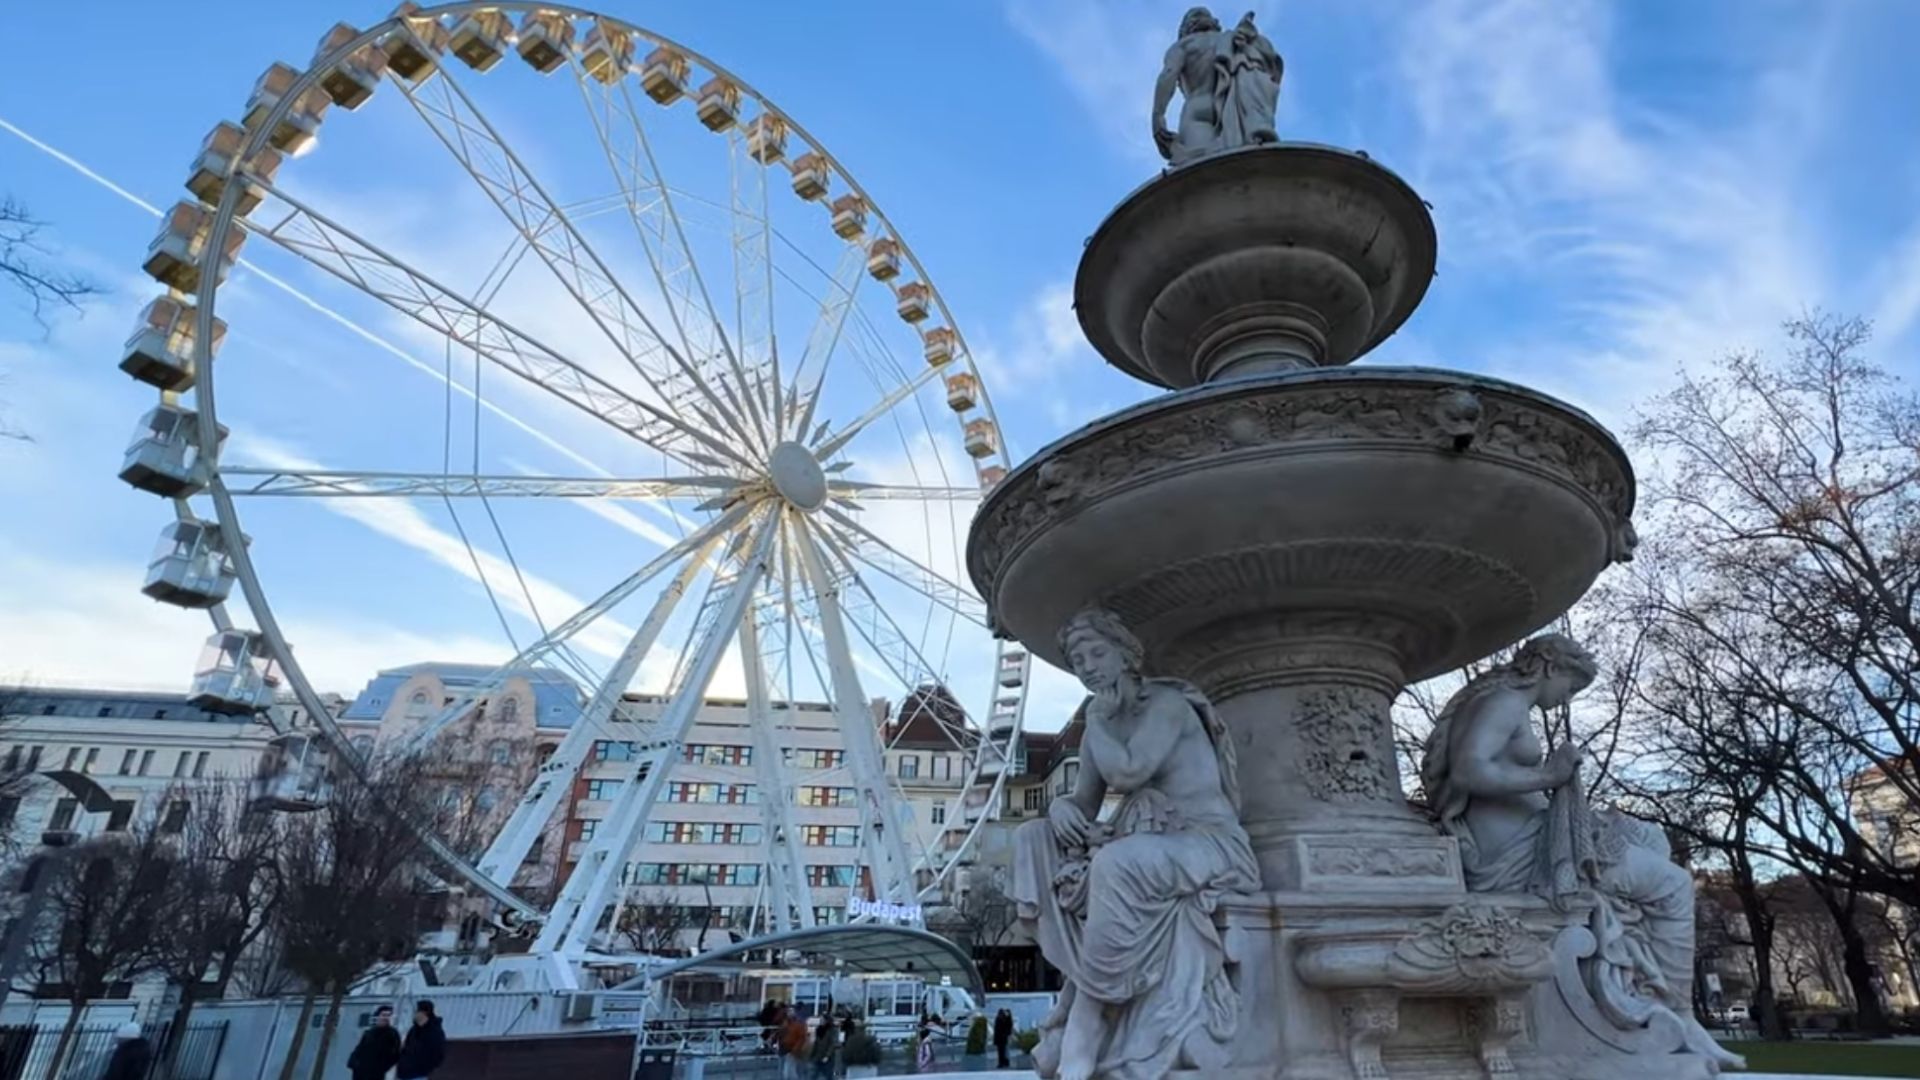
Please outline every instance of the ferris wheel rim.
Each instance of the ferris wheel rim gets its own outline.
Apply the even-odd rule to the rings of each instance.
[[[200,261],[200,286],[196,288],[194,358],[198,375],[193,391],[195,408],[206,421],[200,427],[201,452],[214,466],[205,490],[214,506],[219,524],[237,540],[228,550],[244,597],[262,636],[278,660],[296,699],[311,715],[322,736],[353,773],[365,780],[364,766],[337,725],[288,644],[243,538],[240,514],[227,478],[243,471],[225,466],[220,457],[212,343],[221,254],[234,227],[253,231],[237,208],[241,185],[234,182],[222,192]],[[797,121],[745,81],[696,50],[624,20],[582,8],[544,3],[460,3],[446,4],[390,17],[314,61],[248,137],[240,160],[252,160],[267,143],[274,128],[335,62],[377,42],[412,19],[441,18],[485,10],[543,11],[608,24],[655,45],[673,48],[704,68],[724,78],[791,129],[860,198],[922,283],[959,345],[957,356],[977,381],[982,411],[997,424],[988,389],[944,298],[898,229],[840,162]],[[511,892],[506,882],[498,881],[444,847],[428,827],[421,832],[437,846],[435,854],[496,901],[526,917],[542,918],[546,913]],[[223,605],[215,605],[212,616],[218,629],[232,628]],[[989,809],[1006,782],[1004,766],[992,782]],[[173,500],[182,519],[194,519],[188,497]],[[948,860],[939,867],[933,887],[952,871],[958,860]],[[983,815],[967,830],[964,851],[989,815]],[[1003,437],[993,456],[1010,461]],[[992,731],[982,722],[982,748],[992,742]],[[1011,737],[1018,738],[1018,720]]]

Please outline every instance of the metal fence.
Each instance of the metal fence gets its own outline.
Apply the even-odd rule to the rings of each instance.
[[[61,1034],[61,1027],[18,1026],[0,1027],[0,1080],[46,1080]],[[226,1040],[228,1025],[224,1022],[192,1023],[180,1034],[169,1080],[213,1080]],[[100,1080],[115,1049],[117,1026],[84,1025],[74,1030],[71,1044],[57,1080]],[[173,1036],[171,1022],[150,1025],[143,1030],[152,1052],[151,1078],[160,1078]]]

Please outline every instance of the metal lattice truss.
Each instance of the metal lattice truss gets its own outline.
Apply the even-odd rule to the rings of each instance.
[[[938,896],[997,802],[1023,714],[1029,660],[1017,646],[991,642],[985,605],[931,554],[882,521],[916,511],[922,534],[954,529],[1009,465],[980,373],[925,271],[866,193],[803,128],[732,74],[682,46],[617,20],[544,4],[454,3],[393,18],[365,32],[330,33],[309,71],[264,78],[216,184],[189,184],[200,204],[172,216],[155,249],[190,253],[148,267],[183,302],[195,375],[161,382],[164,406],[198,413],[188,435],[207,475],[166,491],[178,519],[245,536],[240,510],[272,500],[424,500],[449,514],[503,630],[513,636],[502,592],[459,514],[481,512],[539,631],[407,737],[421,750],[484,706],[514,675],[545,668],[570,673],[586,687],[581,716],[524,790],[487,850],[470,861],[430,836],[448,871],[537,928],[534,954],[571,962],[606,947],[628,892],[627,869],[727,656],[741,659],[762,825],[760,906],[770,932],[812,927],[821,886],[810,881],[794,817],[796,787],[819,777],[786,761],[796,702],[818,700],[831,714],[858,811],[860,890],[903,905]],[[345,315],[272,276],[271,281],[420,369],[438,369],[353,319],[387,317],[443,352],[445,387],[475,401],[470,468],[371,469],[224,461],[212,349],[218,288],[242,239],[298,266],[356,306]],[[351,109],[377,86],[392,88],[495,212],[507,249],[482,279],[464,289],[437,275],[293,191],[276,156],[316,128],[327,97]],[[554,499],[612,514],[653,513],[679,531],[612,584],[557,621],[541,620],[493,504],[534,508]],[[490,68],[516,50],[535,69],[575,85],[604,175],[566,200],[502,134],[456,67]],[[886,753],[899,725],[876,721],[869,694],[943,693],[990,655],[983,712],[939,712],[936,727],[968,764],[941,832],[915,836]],[[633,478],[480,468],[483,410],[562,446],[519,412],[515,395],[556,399],[594,420],[582,430],[660,460]],[[546,911],[517,895],[512,885],[604,739],[634,744],[602,819]],[[225,551],[263,641],[347,769],[363,770],[286,643],[246,544]],[[660,105],[692,100],[726,182],[702,195],[676,185]],[[560,344],[501,314],[503,292],[529,274],[560,289],[583,331]],[[861,477],[861,466],[897,433],[912,476],[899,484]],[[656,714],[637,721],[626,710],[642,669],[670,671]],[[597,667],[583,661],[579,646],[615,627],[622,646]],[[940,449],[962,445],[969,475],[952,480]],[[206,606],[221,631],[236,625],[220,595]],[[453,357],[472,360],[472,380],[456,384]]]

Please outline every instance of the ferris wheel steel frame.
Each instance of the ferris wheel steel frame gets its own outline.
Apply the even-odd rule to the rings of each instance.
[[[498,688],[503,674],[560,652],[568,638],[666,571],[679,567],[487,854],[475,862],[462,858],[426,825],[418,834],[447,870],[538,930],[534,953],[578,957],[590,949],[600,915],[620,903],[612,869],[624,864],[700,709],[719,659],[736,639],[748,653],[748,708],[764,779],[780,774],[771,741],[769,682],[755,602],[780,537],[782,573],[809,584],[801,605],[788,587],[782,616],[790,652],[795,625],[810,620],[826,645],[829,695],[858,788],[869,864],[892,898],[904,901],[936,892],[995,813],[1023,722],[1032,659],[1001,641],[987,680],[995,703],[1008,667],[1019,668],[1018,701],[1003,740],[995,704],[975,724],[968,777],[960,795],[965,828],[944,830],[938,843],[955,853],[932,866],[908,860],[857,673],[848,628],[851,624],[886,659],[874,636],[894,635],[933,687],[945,685],[854,568],[860,562],[986,629],[985,606],[964,589],[881,539],[846,511],[862,500],[978,498],[978,489],[840,481],[835,459],[858,435],[956,364],[930,362],[837,432],[825,421],[809,435],[830,364],[854,308],[868,246],[848,236],[788,387],[781,369],[772,313],[774,225],[766,203],[767,159],[742,169],[745,124],[728,129],[737,323],[732,340],[709,292],[632,97],[629,68],[609,82],[588,73],[576,46],[566,54],[669,313],[679,350],[642,310],[454,79],[444,49],[419,83],[382,70],[519,233],[519,244],[538,255],[648,388],[648,397],[630,394],[285,193],[253,165],[290,112],[335,66],[401,34],[423,47],[419,27],[484,11],[549,12],[665,48],[724,81],[804,145],[855,195],[878,227],[863,234],[888,240],[922,286],[977,385],[979,405],[997,439],[988,456],[1008,460],[996,412],[956,322],[912,250],[864,189],[805,128],[744,81],[692,49],[629,23],[565,4],[452,3],[393,16],[319,56],[251,129],[216,205],[199,258],[191,357],[199,455],[215,466],[203,489],[214,507],[236,582],[295,696],[347,772],[365,782],[367,768],[294,658],[247,549],[235,497],[697,498],[718,515],[551,630],[430,721],[413,745],[422,745]],[[515,374],[696,473],[656,479],[537,477],[227,467],[222,463],[214,381],[215,304],[229,237],[236,228],[265,239],[503,370]],[[713,571],[688,649],[682,651],[654,742],[636,757],[655,764],[627,781],[551,912],[543,912],[510,891],[512,877],[681,600],[708,566]],[[812,919],[784,790],[763,807],[769,862],[786,839],[771,906],[803,929]],[[798,444],[819,464],[827,494],[801,514],[763,459],[787,443]],[[591,101],[596,80],[627,121],[637,151],[624,166]],[[271,226],[250,221],[239,200],[246,190],[286,210]],[[864,594],[878,615],[870,629],[849,619],[842,601]],[[208,609],[217,632],[234,628],[223,600]],[[197,522],[188,494],[172,498],[179,521]],[[764,349],[772,379],[741,354]],[[765,306],[744,303],[750,287],[765,290]],[[748,326],[749,310],[766,313],[765,326]],[[983,801],[970,802],[992,768]],[[758,181],[758,191],[740,189],[743,175]],[[894,671],[910,692],[914,673]],[[697,349],[688,334],[712,333]],[[686,421],[682,405],[706,426]]]

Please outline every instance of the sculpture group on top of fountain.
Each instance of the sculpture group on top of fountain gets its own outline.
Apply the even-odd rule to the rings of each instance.
[[[1255,26],[1253,13],[1246,13],[1232,31],[1226,31],[1206,7],[1193,7],[1182,19],[1177,42],[1169,49],[1155,88],[1152,116],[1152,135],[1161,154],[1176,167],[1208,155],[1245,146],[1276,142],[1275,116],[1284,63],[1274,46]],[[1176,87],[1183,95],[1177,130],[1167,128],[1165,114]]]

